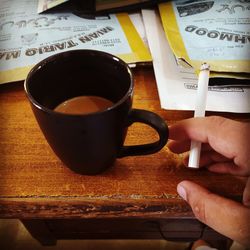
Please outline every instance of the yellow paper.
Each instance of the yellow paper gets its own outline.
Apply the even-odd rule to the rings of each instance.
[[[143,41],[140,37],[135,28],[129,17],[126,13],[122,13],[116,15],[127,38],[129,44],[133,53],[125,54],[119,54],[118,56],[128,63],[132,63],[132,62],[136,63],[143,62],[151,62],[152,58],[150,53],[148,49],[145,45]]]
[[[233,12],[230,16],[228,13],[217,13],[222,10],[218,1],[214,1],[214,5],[208,6],[206,11],[199,13],[194,13],[194,7],[202,3],[193,3],[189,5],[189,9],[180,1],[173,1],[167,3],[159,4],[159,9],[162,22],[166,36],[173,52],[178,59],[182,59],[192,66],[196,72],[198,72],[202,63],[205,62],[209,64],[213,72],[212,76],[220,75],[232,77],[232,75],[244,78],[248,75],[246,74],[239,75],[242,73],[250,73],[249,44],[249,24],[241,25],[237,31],[227,31],[229,25],[224,25],[219,22],[229,22],[233,17],[235,22],[240,14],[238,9]],[[181,6],[188,11],[193,9],[193,13],[178,12],[176,9],[180,9]],[[209,30],[211,24],[218,26],[217,30]],[[230,50],[232,52],[239,51],[239,55],[230,55]],[[194,52],[198,55],[199,59],[195,59],[191,52]],[[207,42],[206,44],[200,44],[201,39]],[[185,24],[186,19],[191,22],[189,24]],[[205,2],[202,6],[204,10],[204,4],[209,4]],[[247,15],[245,11],[243,15]],[[186,36],[183,37],[184,32]],[[236,35],[238,31],[240,33]]]
[[[6,11],[6,15],[0,17],[0,23],[3,23],[0,35],[0,83],[24,80],[30,70],[35,64],[48,57],[61,52],[80,49],[90,49],[103,51],[117,56],[129,64],[147,63],[152,61],[151,54],[136,30],[127,13],[114,14],[97,18],[81,16],[70,12],[64,12],[40,14],[36,14],[36,4],[31,5],[25,0],[10,2],[5,0],[3,7]],[[23,14],[26,10],[27,14]]]

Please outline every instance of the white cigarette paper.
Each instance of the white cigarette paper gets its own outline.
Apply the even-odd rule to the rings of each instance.
[[[203,63],[201,66],[199,75],[198,79],[198,83],[196,101],[194,116],[195,117],[204,117],[205,115],[208,88],[209,76],[209,66],[207,63]],[[191,141],[191,145],[190,150],[188,167],[193,168],[199,168],[200,156],[201,146],[201,142],[193,141]]]

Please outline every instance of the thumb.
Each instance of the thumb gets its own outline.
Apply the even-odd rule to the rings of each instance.
[[[207,225],[212,228],[216,231],[228,237],[245,245],[250,245],[250,209],[241,204],[231,200],[222,197],[217,195],[210,192],[206,189],[190,181],[183,181],[177,185],[177,191],[182,198],[188,202],[191,207],[196,218]]]

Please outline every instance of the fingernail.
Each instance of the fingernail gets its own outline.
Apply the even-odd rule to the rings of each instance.
[[[187,200],[187,196],[185,188],[181,185],[178,185],[177,187],[177,191],[180,196],[185,200]]]

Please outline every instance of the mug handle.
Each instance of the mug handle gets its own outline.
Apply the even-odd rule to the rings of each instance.
[[[128,117],[128,126],[131,126],[133,123],[138,122],[146,124],[153,128],[157,131],[159,136],[159,140],[152,143],[144,144],[141,145],[125,146],[122,147],[121,150],[118,155],[118,158],[121,158],[127,156],[144,155],[151,154],[155,153],[159,151],[165,146],[168,139],[169,132],[166,124],[162,118],[156,114],[152,112],[144,110],[136,109],[132,109],[129,114]]]

